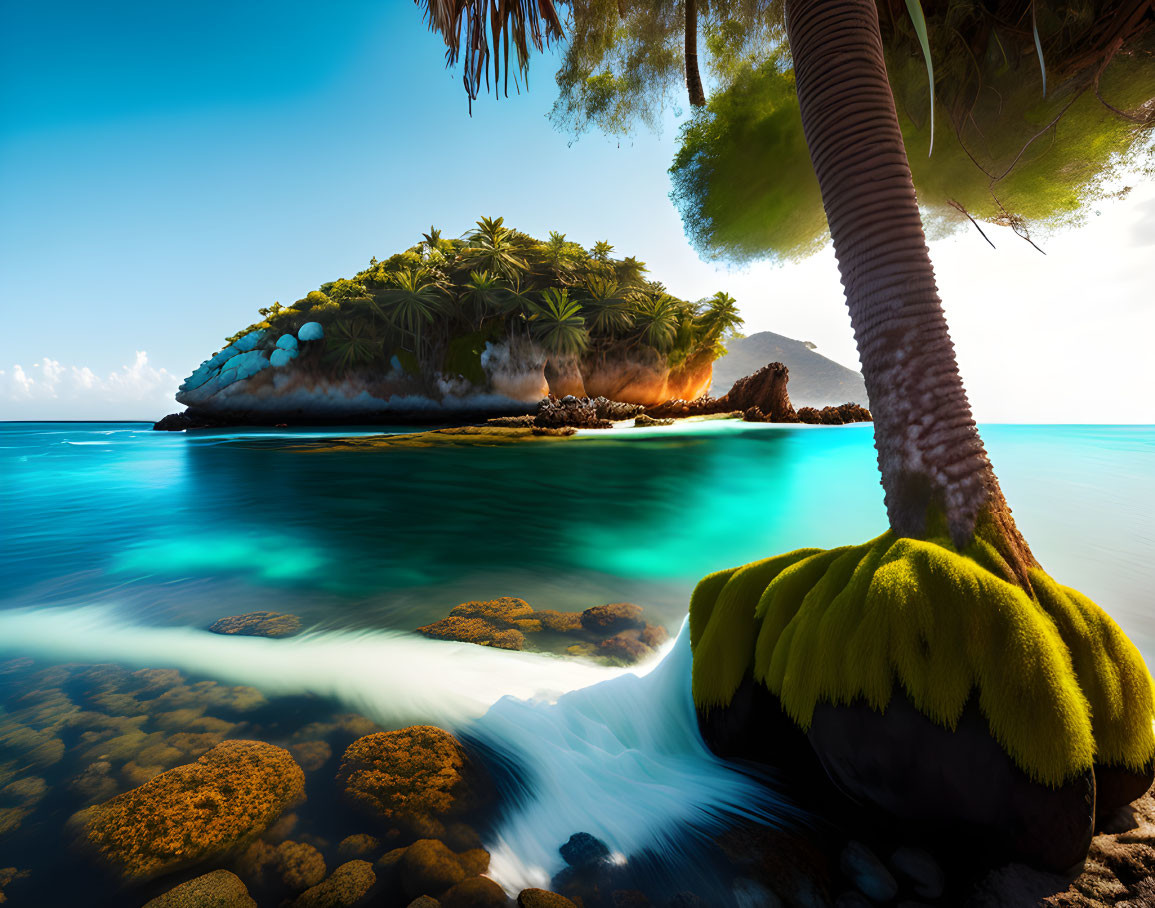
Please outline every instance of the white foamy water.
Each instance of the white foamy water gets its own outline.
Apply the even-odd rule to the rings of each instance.
[[[330,696],[390,727],[417,722],[441,725],[482,745],[525,782],[488,847],[493,857],[489,874],[512,893],[528,886],[544,886],[564,864],[557,850],[575,831],[593,833],[619,856],[643,852],[677,863],[692,831],[707,835],[738,815],[778,822],[790,812],[767,788],[710,754],[698,734],[690,690],[691,653],[686,627],[658,659],[635,669],[612,668],[546,654],[506,651],[391,632],[319,632],[282,640],[218,635],[192,628],[152,627],[123,623],[110,608],[21,610],[0,611],[0,652],[59,661],[111,661],[134,667],[170,667],[231,683],[251,685],[268,694],[314,694]]]

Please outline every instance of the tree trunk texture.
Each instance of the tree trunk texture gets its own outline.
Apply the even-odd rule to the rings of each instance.
[[[874,418],[876,448],[891,528],[900,536],[924,537],[928,518],[934,509],[945,515],[954,544],[961,548],[972,540],[977,529],[1002,552],[1016,578],[1029,589],[1026,570],[1037,563],[1015,525],[976,428],[959,373],[926,244],[911,175],[885,67],[875,0],[786,0],[786,21],[806,139],[821,190]]]
[[[685,64],[686,82],[690,104],[695,107],[704,106],[706,102],[699,69],[698,44],[698,17],[697,0],[685,0]]]

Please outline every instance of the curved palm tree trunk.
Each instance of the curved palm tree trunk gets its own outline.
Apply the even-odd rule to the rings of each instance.
[[[697,107],[705,106],[706,101],[699,68],[698,43],[698,17],[697,0],[685,0],[685,24],[684,28],[685,50],[685,66],[686,82],[690,105]]]
[[[961,548],[979,531],[1001,551],[1021,583],[1029,587],[1025,570],[1036,563],[1013,521],[976,428],[960,376],[938,293],[884,61],[875,0],[786,0],[786,21],[806,139],[820,186],[874,418],[876,448],[890,524],[898,535],[920,537],[926,533],[928,515],[935,509],[945,515],[954,542]]]

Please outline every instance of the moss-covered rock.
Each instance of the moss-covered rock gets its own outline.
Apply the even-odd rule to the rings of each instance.
[[[455,885],[445,892],[440,901],[442,908],[505,908],[510,904],[510,900],[500,886],[492,880],[481,876],[473,876]]]
[[[362,903],[377,880],[371,863],[361,860],[353,860],[339,866],[327,879],[303,892],[292,904],[292,908],[351,908]]]
[[[295,615],[268,611],[257,611],[240,615],[224,617],[213,623],[209,628],[210,632],[227,635],[259,636],[277,638],[292,636],[299,632],[301,627],[301,619]]]
[[[576,908],[575,902],[557,893],[537,888],[532,888],[520,891],[517,900],[517,908]]]
[[[337,776],[347,798],[355,805],[386,820],[419,825],[451,815],[470,806],[475,799],[467,757],[457,739],[447,731],[431,726],[415,726],[395,731],[370,734],[356,740],[345,751]]]
[[[406,894],[411,898],[426,895],[437,897],[466,878],[467,874],[457,856],[443,843],[436,839],[421,839],[409,846],[399,861],[400,878]]]
[[[897,815],[928,821],[976,824],[1026,859],[1058,870],[1078,861],[1089,840],[1095,802],[1094,767],[1130,773],[1142,781],[1155,756],[1151,680],[1140,654],[1110,618],[1089,600],[1034,568],[1030,574],[1031,592],[1021,587],[994,548],[980,539],[960,554],[945,537],[922,541],[886,534],[862,546],[792,552],[704,578],[691,599],[694,698],[708,728],[712,711],[725,709],[750,680],[768,690],[809,740],[829,774],[853,797]]]
[[[144,908],[256,908],[257,903],[250,896],[243,882],[234,874],[225,870],[216,870],[179,885],[148,902]]]
[[[82,843],[102,861],[126,879],[142,880],[236,850],[260,835],[286,808],[304,795],[304,774],[286,750],[258,741],[228,741],[218,745],[194,763],[179,766],[162,773],[141,786],[81,812],[73,818]]]
[[[522,650],[525,645],[525,637],[522,631],[515,628],[501,627],[486,619],[477,617],[462,617],[453,615],[419,628],[418,632],[430,638],[464,642],[510,650]]]

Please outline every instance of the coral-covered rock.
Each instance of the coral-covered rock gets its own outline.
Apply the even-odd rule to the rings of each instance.
[[[633,628],[641,629],[645,626],[641,618],[643,610],[640,606],[630,603],[614,603],[590,608],[581,613],[581,623],[583,628],[592,632],[610,634]]]
[[[450,616],[417,629],[419,633],[431,638],[464,642],[510,650],[522,650],[525,645],[525,635],[517,628],[502,628],[485,619]]]
[[[423,895],[438,896],[466,878],[466,873],[456,855],[438,839],[420,839],[407,848],[398,865],[403,888],[408,897],[413,898]]]
[[[308,843],[286,840],[277,845],[272,851],[266,870],[266,874],[274,874],[285,888],[295,891],[300,891],[316,885],[325,878],[327,868],[323,856],[317,848]]]
[[[216,870],[179,885],[148,902],[144,908],[256,908],[257,903],[251,898],[243,882],[234,874],[226,870]]]
[[[269,611],[258,611],[240,615],[221,618],[208,627],[211,632],[226,635],[259,636],[277,638],[291,636],[299,632],[301,625],[300,617],[290,614],[285,614]]]
[[[510,904],[510,900],[500,886],[492,880],[481,876],[474,876],[455,885],[443,894],[440,900],[442,908],[505,908]]]
[[[365,857],[381,852],[381,841],[373,836],[365,834],[349,835],[338,844],[338,851],[342,856],[351,857]]]
[[[292,908],[349,908],[361,904],[376,882],[376,876],[371,864],[362,860],[354,860],[338,866],[329,877],[320,883],[306,890],[292,902]]]
[[[295,759],[306,772],[312,772],[320,769],[328,762],[332,755],[332,748],[328,742],[321,740],[311,740],[290,744],[289,749]]]
[[[571,900],[560,894],[542,889],[533,888],[520,891],[517,900],[517,908],[577,908],[576,904]]]
[[[292,803],[304,796],[304,774],[286,750],[258,741],[228,741],[218,745],[194,763],[183,765],[162,773],[141,786],[81,812],[73,818],[83,844],[127,880],[145,879],[236,850],[256,838]]]
[[[466,755],[455,737],[444,730],[431,726],[415,726],[395,731],[370,734],[355,741],[345,751],[337,776],[346,796],[353,804],[388,820],[412,823],[444,817],[469,806],[476,799],[468,777],[470,772]]]

